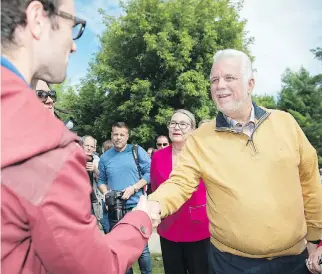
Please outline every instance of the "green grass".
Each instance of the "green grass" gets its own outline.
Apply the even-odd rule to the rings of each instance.
[[[152,273],[155,274],[164,274],[163,263],[162,259],[162,255],[160,254],[151,254],[152,266]],[[133,266],[134,274],[139,274],[141,273],[137,262]]]

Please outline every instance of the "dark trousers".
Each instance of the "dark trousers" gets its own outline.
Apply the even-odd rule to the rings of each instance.
[[[265,259],[255,259],[242,257],[219,251],[214,245],[210,244],[209,258],[210,268],[210,274],[245,274],[247,273],[252,274],[256,273],[257,274],[308,274],[310,273],[307,269],[305,261],[308,257],[308,253],[306,249],[301,255],[279,257],[271,260]]]
[[[110,233],[110,224],[109,219],[108,212],[105,205],[105,203],[103,200],[102,204],[103,216],[101,220],[100,219],[100,224],[101,224],[104,232],[106,235],[109,231]]]
[[[150,253],[148,246],[147,244],[138,260],[139,266],[141,273],[142,274],[152,274],[152,265]],[[112,221],[112,217],[113,216],[109,215],[109,223],[111,224],[111,228],[115,227],[114,226]],[[133,274],[133,270],[131,266],[126,272],[125,274]],[[126,213],[131,212],[133,208],[129,208],[125,210]]]
[[[165,274],[204,274],[208,273],[209,268],[208,267],[209,238],[207,239],[195,242],[178,242],[180,243],[170,241],[161,237],[160,238],[161,246],[164,268]]]

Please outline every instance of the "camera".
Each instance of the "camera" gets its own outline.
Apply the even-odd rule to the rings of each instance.
[[[112,226],[113,226],[123,218],[125,214],[125,202],[122,198],[124,192],[115,190],[112,190],[107,193],[105,197],[105,202],[108,207],[109,214],[111,214],[112,218]]]
[[[87,171],[90,181],[91,187],[92,187],[92,191],[90,195],[91,201],[91,203],[97,203],[98,201],[98,200],[94,191],[93,187],[93,183],[94,179],[93,172],[89,171]],[[87,155],[87,163],[89,162],[93,162],[93,158],[94,159],[92,155]]]

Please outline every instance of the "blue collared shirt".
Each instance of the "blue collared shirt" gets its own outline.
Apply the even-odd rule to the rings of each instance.
[[[254,130],[255,126],[255,111],[253,105],[252,106],[251,113],[249,122],[242,124],[231,118],[225,115],[224,116],[228,123],[230,127],[231,128],[237,131],[237,132],[246,134],[249,138],[250,137]]]
[[[2,56],[1,57],[1,66],[2,66],[6,68],[15,74],[20,78],[26,82],[28,84],[24,77],[22,75],[18,70],[6,57]]]
[[[107,185],[110,190],[122,190],[136,183],[140,180],[138,171],[132,152],[132,145],[127,143],[125,150],[121,152],[116,151],[114,147],[106,151],[101,157],[99,164],[99,176],[98,185],[104,184]],[[142,173],[142,177],[149,185],[150,181],[150,166],[151,162],[150,158],[147,153],[143,148],[139,146],[138,149],[138,154],[139,164],[141,168]],[[126,207],[129,208],[136,206],[138,202],[141,195],[143,195],[143,191],[140,190],[129,198],[126,203]]]

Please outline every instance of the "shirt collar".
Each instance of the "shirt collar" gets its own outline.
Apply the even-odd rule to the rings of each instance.
[[[238,122],[230,117],[229,117],[224,114],[224,116],[226,120],[231,128],[235,128],[236,126],[239,122]],[[247,123],[246,122],[244,126],[249,124],[251,123],[255,124],[255,113],[254,106],[252,105],[250,118],[248,122]]]
[[[23,80],[29,85],[22,75],[18,70],[6,57],[2,56],[1,57],[1,66],[5,67],[6,68],[15,74],[20,78]]]

